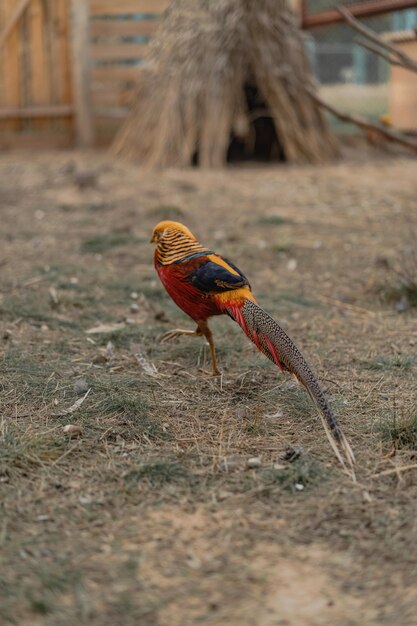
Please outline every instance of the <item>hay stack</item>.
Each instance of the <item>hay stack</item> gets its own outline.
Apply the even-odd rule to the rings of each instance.
[[[305,87],[314,85],[304,50],[301,32],[285,0],[177,0],[171,4],[164,17],[157,37],[154,42],[137,92],[136,103],[112,145],[116,154],[139,160],[142,164],[152,167],[189,166],[198,154],[198,164],[203,167],[223,166],[232,134],[242,137],[249,136],[251,123],[245,96],[245,85],[255,85],[262,94],[274,123],[279,142],[288,162],[321,162],[336,154],[335,141],[314,101],[306,94]]]

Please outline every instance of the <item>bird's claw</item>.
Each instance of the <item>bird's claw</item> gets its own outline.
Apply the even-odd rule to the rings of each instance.
[[[193,331],[186,331],[179,329],[173,329],[171,330],[166,332],[162,335],[161,335],[159,339],[160,343],[164,343],[173,339],[175,339],[183,335],[190,334],[194,334]]]
[[[166,332],[162,335],[161,335],[159,339],[160,343],[164,343],[178,337],[179,335],[179,333],[175,331],[171,330]]]

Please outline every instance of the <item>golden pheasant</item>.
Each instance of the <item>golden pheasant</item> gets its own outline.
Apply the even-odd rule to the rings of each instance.
[[[205,336],[210,347],[213,375],[219,375],[213,339],[207,320],[212,316],[226,314],[239,324],[247,336],[256,346],[263,353],[282,370],[292,373],[304,386],[318,407],[324,428],[334,451],[340,462],[345,465],[341,452],[350,467],[354,462],[354,456],[350,446],[339,425],[312,370],[303,355],[283,328],[268,314],[257,303],[247,279],[241,271],[228,260],[201,245],[188,228],[180,223],[172,221],[161,221],[153,230],[151,243],[156,243],[154,260],[157,272],[166,290],[176,304],[197,323],[197,327],[195,331],[176,329],[164,334],[163,339],[168,339],[184,335]]]

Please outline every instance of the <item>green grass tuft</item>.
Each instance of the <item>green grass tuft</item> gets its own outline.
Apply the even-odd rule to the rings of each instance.
[[[22,296],[8,299],[1,304],[0,309],[0,315],[6,319],[12,321],[20,319],[39,325],[43,323],[53,328],[70,328],[79,329],[79,323],[72,320],[59,318],[51,314],[51,308],[48,299],[42,296],[39,292],[35,293],[30,292]]]
[[[284,238],[283,238],[278,241],[272,245],[272,251],[277,253],[279,254],[283,254],[287,255],[295,252],[295,246],[293,242]]]
[[[128,348],[132,342],[139,342],[143,339],[144,332],[143,328],[139,329],[137,325],[127,325],[126,327],[118,329],[108,333],[103,333],[98,336],[97,343],[105,346],[110,340],[117,348]]]
[[[376,370],[384,370],[388,371],[397,370],[411,370],[417,363],[417,357],[410,355],[381,355],[383,356],[378,356],[371,360],[364,362],[363,364],[367,369]]]
[[[417,450],[417,406],[414,407],[408,411],[404,412],[397,418],[396,413],[392,414],[386,419],[381,422],[379,426],[379,430],[383,439],[393,445],[395,449],[406,449]]]
[[[376,293],[379,295],[380,299],[392,305],[405,300],[409,307],[413,308],[417,308],[417,285],[412,282],[406,283],[407,282],[402,282],[396,285],[385,285],[383,284],[376,287]]]
[[[280,292],[279,295],[280,300],[288,303],[292,305],[297,305],[303,307],[318,307],[320,303],[310,298],[308,298],[301,293],[287,292]]]
[[[262,225],[280,225],[287,224],[291,222],[292,221],[287,218],[279,215],[272,215],[268,216],[262,216],[258,218],[257,223],[257,224]]]
[[[153,440],[168,439],[169,435],[160,425],[149,416],[149,406],[147,401],[140,393],[137,377],[125,377],[119,376],[117,380],[100,380],[92,383],[92,403],[84,412],[90,417],[96,417],[98,413],[104,416],[113,415],[118,416],[118,422],[123,428],[123,438],[133,438],[142,434]]]
[[[300,385],[295,385],[290,387],[283,387],[279,392],[279,397],[280,403],[286,410],[285,412],[292,416],[290,417],[303,420],[308,416],[315,414],[316,410],[315,406],[307,392]]]
[[[48,601],[44,598],[29,597],[31,608],[34,613],[45,616],[54,611],[54,606]]]
[[[142,481],[145,481],[153,486],[161,486],[167,483],[176,482],[180,482],[187,478],[189,474],[181,464],[175,461],[161,460],[153,463],[144,464],[138,469],[131,470],[125,477],[125,482],[128,488],[132,488]]]
[[[81,252],[88,253],[103,253],[115,247],[133,244],[144,243],[146,239],[135,237],[132,233],[126,232],[110,232],[108,233],[100,234],[83,241],[80,247]]]
[[[116,384],[112,388],[104,390],[102,400],[99,402],[100,410],[106,413],[123,413],[124,415],[129,414],[134,419],[138,419],[142,418],[146,415],[148,408],[147,402],[136,393],[131,393],[127,390],[120,387]]]
[[[56,379],[53,374],[58,373],[61,368],[66,365],[64,357],[69,355],[73,352],[67,346],[65,352],[54,358],[47,352],[50,347],[45,347],[45,354],[43,350],[34,351],[30,354],[22,350],[15,348],[9,350],[3,357],[0,365],[6,374],[6,377],[3,383],[5,390],[15,390],[19,396],[20,402],[30,400],[34,402],[36,408],[45,404],[51,401],[53,392],[56,387]]]
[[[167,220],[179,221],[185,214],[183,210],[179,207],[174,205],[160,205],[153,208],[148,212],[149,216],[154,217],[160,221]]]
[[[277,485],[289,491],[296,492],[299,490],[296,485],[302,486],[304,488],[315,486],[327,479],[327,471],[323,464],[309,455],[304,453],[298,458],[283,469],[276,469],[272,468],[263,470],[260,474],[264,483],[273,485]]]
[[[58,440],[50,436],[35,435],[28,433],[20,437],[17,433],[7,431],[0,436],[0,475],[7,476],[17,472],[19,474],[27,474],[34,469],[53,463],[56,459],[64,453],[67,448],[67,443],[64,439]]]
[[[417,253],[415,245],[415,234],[411,232],[410,241],[410,245],[403,250],[396,262],[392,265],[386,261],[386,268],[389,272],[387,281],[383,284],[378,285],[375,290],[382,300],[392,305],[395,304],[398,311],[402,312],[408,309],[417,307]]]

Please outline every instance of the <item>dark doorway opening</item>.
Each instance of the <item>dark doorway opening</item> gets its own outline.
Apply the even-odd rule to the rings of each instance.
[[[239,136],[232,134],[227,154],[227,161],[233,163],[249,161],[266,162],[285,162],[286,160],[284,151],[279,141],[273,120],[269,112],[267,104],[256,86],[248,83],[245,87],[245,94],[247,106],[247,111],[250,124],[245,136]]]

